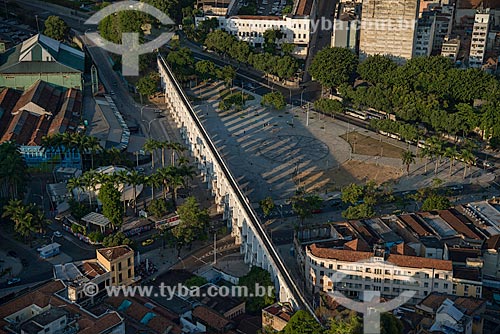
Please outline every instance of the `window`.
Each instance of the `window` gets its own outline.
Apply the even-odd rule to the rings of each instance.
[[[429,278],[429,274],[427,273],[425,273],[424,276],[424,278]]]
[[[374,282],[377,283],[381,283],[382,281],[382,279],[380,278],[374,278]]]
[[[382,269],[375,269],[374,273],[375,271],[375,274],[380,275],[382,274]]]
[[[429,285],[428,281],[427,283],[426,281],[424,284],[424,288],[425,286],[427,288]]]
[[[127,266],[129,266],[130,268],[131,264],[131,258],[128,258],[127,261]]]
[[[374,291],[381,291],[381,287],[379,286],[374,286]]]
[[[448,283],[444,283],[443,285],[444,289],[448,289]]]
[[[464,291],[467,292],[468,292],[469,288],[469,285],[465,285],[464,287]]]
[[[390,270],[385,270],[385,275],[390,275]]]
[[[366,268],[365,271],[367,273],[371,273],[371,268]]]
[[[121,283],[122,281],[122,273],[119,273],[118,279],[118,283]]]
[[[118,271],[121,271],[122,269],[122,264],[120,261],[118,264]]]
[[[129,267],[128,272],[128,278],[131,278],[131,270]]]
[[[371,286],[369,285],[365,285],[365,290],[369,290]]]
[[[320,262],[320,266],[323,267],[324,267],[324,262]]]
[[[333,269],[333,264],[329,264],[329,268],[328,266],[329,269]]]
[[[439,288],[439,283],[437,282],[434,283],[434,288],[437,289]]]
[[[434,278],[439,279],[439,274],[435,274]]]
[[[324,271],[320,271],[320,276],[324,276]]]
[[[111,271],[114,271],[115,270],[115,266],[113,264],[111,267]]]
[[[113,277],[112,280],[112,284],[115,284],[115,277]]]
[[[337,270],[343,269],[342,268],[342,266],[341,265],[337,265]]]
[[[389,284],[390,283],[390,279],[389,278],[385,278],[384,281],[384,283]]]
[[[476,297],[479,297],[481,294],[481,287],[479,286],[477,287],[476,288]]]

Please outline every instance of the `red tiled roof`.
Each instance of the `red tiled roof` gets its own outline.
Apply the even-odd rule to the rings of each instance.
[[[414,249],[409,246],[405,243],[404,242],[393,246],[390,250],[391,255],[392,254],[403,255],[415,256],[417,255]]]
[[[123,245],[121,246],[117,246],[113,247],[103,248],[97,250],[103,257],[109,261],[113,261],[120,258],[125,255],[128,254],[133,251],[129,246]]]
[[[299,0],[299,5],[298,3],[297,9],[295,14],[301,16],[306,16],[311,14],[311,12],[313,5],[314,0]]]
[[[368,244],[362,239],[361,239],[358,238],[348,242],[343,245],[344,249],[348,250],[357,251],[363,251],[368,252],[371,250]]]
[[[449,210],[439,210],[438,213],[440,217],[444,220],[454,229],[458,232],[462,234],[466,237],[472,239],[480,240],[481,238],[473,231],[466,225],[461,221],[453,211]]]
[[[213,310],[205,306],[197,306],[192,312],[192,316],[198,319],[202,322],[209,327],[218,331],[224,331],[231,322],[227,319]]]
[[[390,254],[389,255],[386,260],[400,267],[419,268],[426,268],[452,271],[452,263],[451,261],[404,255]],[[334,259],[349,262],[356,262],[370,259],[374,254],[370,252],[365,252],[324,248],[320,248],[315,244],[308,246],[312,254],[317,257],[321,258]]]
[[[402,221],[414,231],[417,235],[422,236],[432,235],[433,234],[429,231],[418,222],[416,218],[417,217],[412,214],[409,214],[405,215],[401,215],[397,217]]]

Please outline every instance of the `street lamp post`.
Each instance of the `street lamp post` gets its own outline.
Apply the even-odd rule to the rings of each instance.
[[[156,118],[153,119],[148,122],[147,120],[142,120],[142,121],[147,123],[148,125],[148,136],[152,135],[151,134],[151,123],[156,120],[158,119]]]
[[[301,93],[300,98],[301,104],[300,102],[300,106],[302,109],[303,101],[303,94],[305,91],[305,87],[304,87]]]

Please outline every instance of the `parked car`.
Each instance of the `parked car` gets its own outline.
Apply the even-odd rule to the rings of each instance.
[[[8,285],[12,285],[20,282],[22,280],[19,278],[13,278],[9,279],[7,283]]]
[[[62,237],[62,236],[61,232],[57,231],[56,230],[53,234],[54,236],[60,238],[58,237]]]
[[[148,239],[142,242],[142,246],[146,246],[151,245],[154,241],[154,239]]]

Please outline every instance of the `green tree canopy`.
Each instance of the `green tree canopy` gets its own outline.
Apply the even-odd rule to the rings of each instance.
[[[344,203],[349,203],[354,204],[356,203],[363,197],[364,193],[364,188],[363,186],[352,183],[347,186],[343,188],[341,194],[341,198]]]
[[[277,91],[269,93],[268,93],[263,96],[261,101],[261,105],[268,107],[270,107],[276,110],[281,110],[285,108],[286,104],[285,99],[282,93]]]
[[[120,227],[123,223],[123,208],[121,202],[121,196],[120,192],[116,189],[114,184],[111,182],[106,182],[100,186],[98,197],[103,207],[103,215],[108,218],[111,223],[115,228]]]
[[[253,266],[249,273],[239,279],[239,286],[243,286],[247,287],[249,295],[257,296],[256,286],[263,287],[266,289],[266,293],[264,296],[256,297],[249,297],[245,298],[246,306],[247,310],[252,313],[260,313],[263,308],[274,303],[275,299],[274,283],[272,281],[270,274],[265,270],[256,266]]]
[[[333,48],[325,48],[318,52],[314,58],[309,69],[309,72],[315,80],[319,81],[323,86],[331,88],[340,86],[340,85],[348,82],[352,78],[357,66],[358,60],[355,54],[347,48],[341,48],[335,47]]]
[[[447,209],[451,207],[451,204],[448,198],[444,196],[436,194],[433,193],[424,200],[421,210],[425,211],[438,210],[442,210]]]
[[[176,240],[178,252],[179,252],[183,245],[190,245],[195,240],[203,236],[206,232],[210,218],[207,209],[201,209],[198,203],[194,197],[188,197],[184,203],[177,208],[177,212],[181,222],[172,229],[172,233]]]
[[[281,333],[288,334],[319,334],[323,333],[323,329],[316,321],[308,312],[303,310],[299,310],[292,316],[287,324]]]
[[[159,75],[155,72],[150,72],[149,74],[144,76],[139,79],[136,85],[136,87],[140,94],[144,96],[148,97],[152,95],[156,92],[157,92],[160,79],[159,80]]]
[[[259,204],[265,216],[268,216],[272,211],[275,207],[275,204],[272,198],[270,197],[266,197],[266,198],[260,201]]]
[[[44,35],[59,41],[64,41],[68,35],[70,30],[69,26],[67,25],[65,21],[58,16],[49,16],[45,21],[44,25],[45,25]]]
[[[363,62],[359,64],[358,69],[358,73],[363,79],[368,81],[374,84],[381,83],[386,83],[389,78],[394,71],[398,68],[397,64],[389,58],[385,56],[379,55],[368,56]]]

